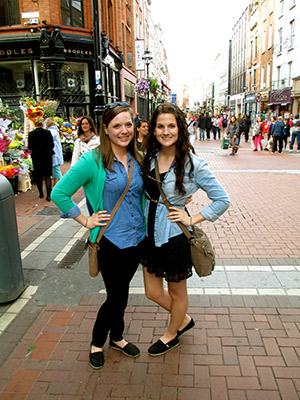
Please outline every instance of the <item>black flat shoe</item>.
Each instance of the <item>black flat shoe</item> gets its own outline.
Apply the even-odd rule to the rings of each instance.
[[[178,330],[177,333],[177,337],[179,338],[180,336],[193,328],[194,328],[195,324],[194,320],[193,319],[192,317],[190,321],[182,330]]]
[[[46,199],[49,203],[51,200],[50,196],[47,196]]]
[[[90,351],[89,358],[91,367],[95,369],[99,369],[103,367],[104,363],[104,356],[103,351],[101,351],[92,353]]]
[[[138,347],[131,343],[127,343],[123,348],[119,346],[115,343],[113,341],[109,341],[109,346],[124,353],[126,355],[130,357],[137,357],[141,354],[139,349],[138,348]]]
[[[151,356],[157,356],[162,355],[179,345],[179,341],[177,335],[176,337],[167,343],[166,344],[159,340],[149,347],[148,352]]]

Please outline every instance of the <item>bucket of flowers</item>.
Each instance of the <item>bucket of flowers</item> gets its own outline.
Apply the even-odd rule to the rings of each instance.
[[[26,113],[29,120],[33,122],[35,118],[39,117],[43,117],[44,113],[44,108],[48,106],[49,102],[48,101],[44,102],[43,100],[36,100],[31,97],[29,97],[23,96],[20,101],[20,109]]]
[[[18,175],[20,171],[20,169],[11,164],[11,165],[0,167],[0,174],[1,174],[6,177],[11,184],[13,189],[14,194],[17,194],[18,192]]]

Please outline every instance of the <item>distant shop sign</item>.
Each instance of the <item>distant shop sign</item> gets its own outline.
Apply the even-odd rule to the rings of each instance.
[[[245,102],[246,103],[255,103],[256,101],[256,94],[252,94],[250,95],[246,95]]]
[[[291,88],[287,89],[277,90],[274,90],[269,92],[269,105],[281,105],[292,104],[291,92]]]

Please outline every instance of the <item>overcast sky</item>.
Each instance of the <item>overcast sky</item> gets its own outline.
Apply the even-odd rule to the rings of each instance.
[[[205,78],[211,69],[213,61],[222,47],[228,49],[228,43],[231,38],[232,28],[238,20],[251,0],[158,0],[152,0],[150,8],[154,24],[160,23],[163,31],[164,39],[164,46],[167,54],[169,71],[171,75],[170,85],[174,94],[184,84],[190,84],[196,79],[200,77]]]

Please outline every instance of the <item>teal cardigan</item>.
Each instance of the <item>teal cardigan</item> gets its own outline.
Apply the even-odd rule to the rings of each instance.
[[[74,217],[74,211],[75,211],[76,216],[80,214],[80,210],[71,197],[79,188],[83,186],[87,197],[91,205],[92,209],[96,212],[103,209],[103,192],[105,183],[106,173],[102,163],[102,159],[101,155],[97,164],[97,160],[99,154],[94,149],[83,154],[79,159],[55,186],[52,191],[51,196],[53,201],[61,210],[64,214],[62,216],[63,218]],[[90,230],[90,241],[95,242],[99,231],[99,227],[96,227]],[[142,207],[144,211],[145,198],[143,194],[142,203]],[[70,213],[71,209],[73,213]]]

